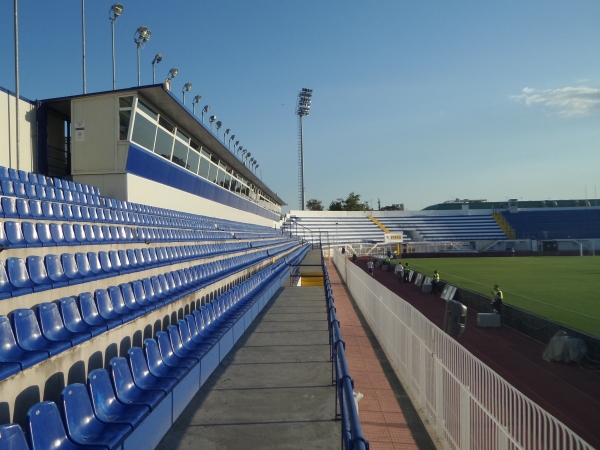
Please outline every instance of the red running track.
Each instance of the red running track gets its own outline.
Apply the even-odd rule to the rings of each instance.
[[[588,371],[575,364],[550,363],[543,360],[541,356],[546,346],[507,326],[499,328],[479,328],[476,324],[477,312],[469,308],[467,315],[467,325],[465,331],[457,340],[469,351],[527,397],[536,403],[563,423],[593,447],[600,449],[600,373]],[[374,278],[416,308],[437,326],[442,328],[445,311],[445,301],[438,296],[422,292],[415,284],[402,284],[392,272],[385,272],[375,267]],[[358,258],[357,264],[366,272],[367,258]]]

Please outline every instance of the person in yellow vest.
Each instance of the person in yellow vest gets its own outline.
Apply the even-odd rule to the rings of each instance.
[[[496,284],[491,292],[492,294],[492,306],[496,314],[501,314],[502,307],[503,303],[503,292],[500,290],[499,285]]]
[[[431,290],[431,294],[435,294],[436,293],[438,284],[440,280],[440,278],[439,274],[437,270],[434,270],[434,273],[431,280],[431,284],[432,288]]]

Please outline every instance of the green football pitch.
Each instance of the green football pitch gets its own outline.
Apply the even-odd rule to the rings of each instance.
[[[600,338],[600,257],[574,257],[510,257],[494,258],[490,257],[407,259],[401,261],[410,263],[412,269],[431,276],[434,270],[438,270],[441,279],[454,285],[489,296],[494,284],[499,284],[504,296],[504,302]]]

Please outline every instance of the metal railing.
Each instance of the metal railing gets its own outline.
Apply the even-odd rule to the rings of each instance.
[[[354,382],[351,378],[345,353],[345,344],[342,338],[339,321],[336,312],[333,295],[323,253],[321,253],[321,260],[324,276],[324,286],[328,312],[329,337],[330,345],[330,358],[332,362],[332,383],[336,384],[336,419],[341,419],[342,425],[342,448],[348,450],[369,450],[369,444],[363,434],[354,397]]]
[[[592,450],[592,447],[557,419],[521,393],[405,301],[369,276],[337,250],[334,254],[334,263],[381,345],[385,350],[396,373],[407,391],[423,413],[439,439],[450,449],[473,449]]]

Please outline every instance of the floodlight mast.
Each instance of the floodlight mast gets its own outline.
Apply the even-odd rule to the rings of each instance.
[[[303,127],[302,118],[309,115],[312,98],[312,89],[302,88],[298,95],[298,99],[296,113],[298,117],[299,154],[299,195],[300,209],[305,210],[305,197],[304,174],[304,162],[303,139]]]

